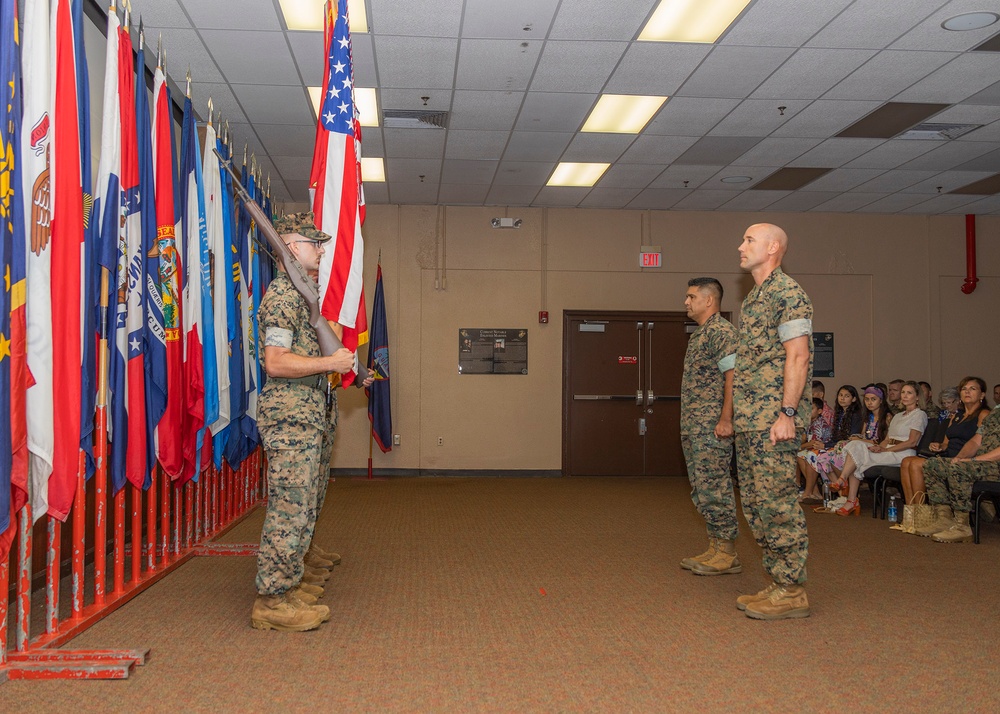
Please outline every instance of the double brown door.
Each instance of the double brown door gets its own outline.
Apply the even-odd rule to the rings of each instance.
[[[620,312],[568,311],[564,314],[564,382],[563,475],[614,475],[677,476],[686,474],[679,436],[680,390],[688,333],[695,326],[683,312]]]

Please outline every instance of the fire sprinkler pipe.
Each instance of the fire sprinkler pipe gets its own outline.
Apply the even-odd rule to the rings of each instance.
[[[967,275],[961,289],[963,293],[968,295],[975,291],[978,279],[976,272],[976,220],[974,214],[966,214],[966,241]]]

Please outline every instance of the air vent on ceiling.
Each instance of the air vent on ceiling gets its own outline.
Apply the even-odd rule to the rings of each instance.
[[[445,129],[448,112],[432,110],[395,110],[385,109],[383,113],[383,127],[388,128],[427,129]]]
[[[927,122],[919,124],[904,132],[895,138],[904,139],[933,140],[951,140],[968,133],[983,126],[978,124],[942,123]]]

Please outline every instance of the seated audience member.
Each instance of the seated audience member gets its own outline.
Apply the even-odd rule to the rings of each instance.
[[[888,390],[886,394],[887,405],[891,416],[904,411],[900,401],[901,388],[905,382],[901,379],[894,379],[888,385]]]
[[[823,382],[819,380],[814,380],[812,383],[812,395],[813,399],[819,398],[823,402],[822,415],[828,425],[832,427],[834,416],[834,410],[825,402],[825,386]]]
[[[801,449],[797,454],[797,460],[798,470],[804,475],[806,473],[802,466],[806,458],[815,459],[815,455],[822,449],[830,438],[832,430],[830,425],[823,416],[824,401],[816,396],[813,401],[809,426],[802,440]],[[815,475],[813,475],[811,484],[807,476],[805,487],[799,501],[814,500],[814,496],[806,496],[815,492]]]
[[[928,461],[925,465],[924,470],[929,500],[935,510],[935,522],[931,525],[941,528],[932,535],[934,541],[948,543],[969,542],[973,540],[973,533],[968,520],[973,505],[971,498],[972,485],[979,480],[1000,481],[1000,409],[993,409],[983,422],[975,436],[968,441],[958,456],[952,459],[939,458]],[[918,530],[919,535],[925,535],[929,528]]]
[[[928,382],[924,381],[918,382],[920,390],[920,397],[919,406],[927,415],[929,420],[937,419],[941,408],[933,402],[933,394],[931,386]]]
[[[904,383],[900,393],[900,402],[904,410],[893,417],[889,425],[888,432],[885,439],[877,444],[869,445],[861,441],[850,442],[845,448],[846,455],[844,465],[839,482],[831,485],[843,490],[846,484],[849,499],[837,513],[846,516],[860,513],[860,506],[857,495],[865,470],[874,465],[897,465],[907,456],[915,455],[915,449],[927,424],[926,414],[918,408],[918,386],[915,382],[909,381]]]
[[[877,444],[885,438],[892,418],[886,399],[887,389],[885,383],[870,383],[864,387],[862,402],[862,432],[849,437],[848,441],[861,441],[871,445]],[[824,479],[831,483],[831,487],[836,490],[846,457],[845,444],[833,451],[833,458],[828,460],[824,459],[818,460],[817,466]]]
[[[993,393],[994,407],[1000,406],[1000,384],[996,384],[993,388]]]
[[[948,421],[943,440],[939,442],[933,442],[928,445],[930,458],[939,457],[952,458],[958,455],[967,442],[974,436],[988,414],[989,409],[985,397],[985,381],[977,377],[966,377],[961,381],[959,391],[952,388],[942,390],[940,398],[942,407],[941,411],[952,415]],[[914,498],[917,493],[925,491],[923,470],[928,457],[919,453],[918,455],[904,458],[901,463],[901,482],[906,503],[914,503]]]
[[[800,451],[797,460],[805,479],[805,487],[801,501],[810,501],[822,499],[822,494],[818,487],[818,476],[821,471],[824,475],[824,480],[828,480],[827,474],[835,463],[839,469],[843,467],[843,448],[851,437],[861,434],[863,429],[862,407],[855,386],[845,385],[838,390],[837,401],[830,438],[825,441],[823,448],[814,451],[808,450]]]
[[[957,412],[962,411],[962,404],[959,389],[955,387],[949,387],[942,390],[939,394],[939,400],[941,407],[936,420],[940,423],[948,422]],[[951,408],[946,407],[944,403],[947,399]],[[983,396],[985,397],[985,391]]]

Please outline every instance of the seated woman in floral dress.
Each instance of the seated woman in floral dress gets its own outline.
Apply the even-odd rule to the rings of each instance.
[[[960,383],[958,394],[961,406],[957,411],[954,395],[943,389],[941,396],[941,411],[951,413],[943,441],[930,443],[927,448],[932,455],[954,458],[966,443],[977,433],[979,427],[988,415],[989,409],[985,397],[986,384],[984,380],[978,377],[966,377]],[[925,491],[924,474],[924,464],[928,459],[920,455],[903,458],[901,465],[901,482],[906,503],[913,503],[916,494]]]
[[[822,479],[831,483],[831,488],[836,490],[836,483],[844,483],[840,478],[846,457],[845,448],[850,442],[859,441],[871,445],[877,444],[885,438],[892,416],[886,398],[887,389],[884,383],[872,383],[864,388],[861,403],[861,415],[862,425],[859,433],[852,434],[845,440],[837,444],[818,459],[816,466]]]
[[[849,442],[845,449],[846,456],[839,483],[831,485],[842,489],[846,482],[848,489],[848,499],[844,506],[836,512],[840,515],[856,515],[861,511],[857,495],[865,470],[874,465],[899,465],[904,457],[916,455],[915,449],[927,424],[927,414],[918,408],[919,386],[911,380],[903,384],[900,397],[903,410],[892,418],[886,438],[877,444],[869,445],[861,441]]]
[[[843,385],[838,391],[830,436],[821,446],[815,443],[805,444],[797,456],[798,465],[805,478],[805,488],[800,500],[806,502],[822,500],[818,477],[821,468],[824,474],[829,474],[829,465],[837,459],[836,451],[842,454],[842,448],[852,436],[862,433],[862,406],[856,388],[851,385]],[[843,466],[843,456],[839,455],[839,466]],[[823,480],[829,480],[825,475]]]

